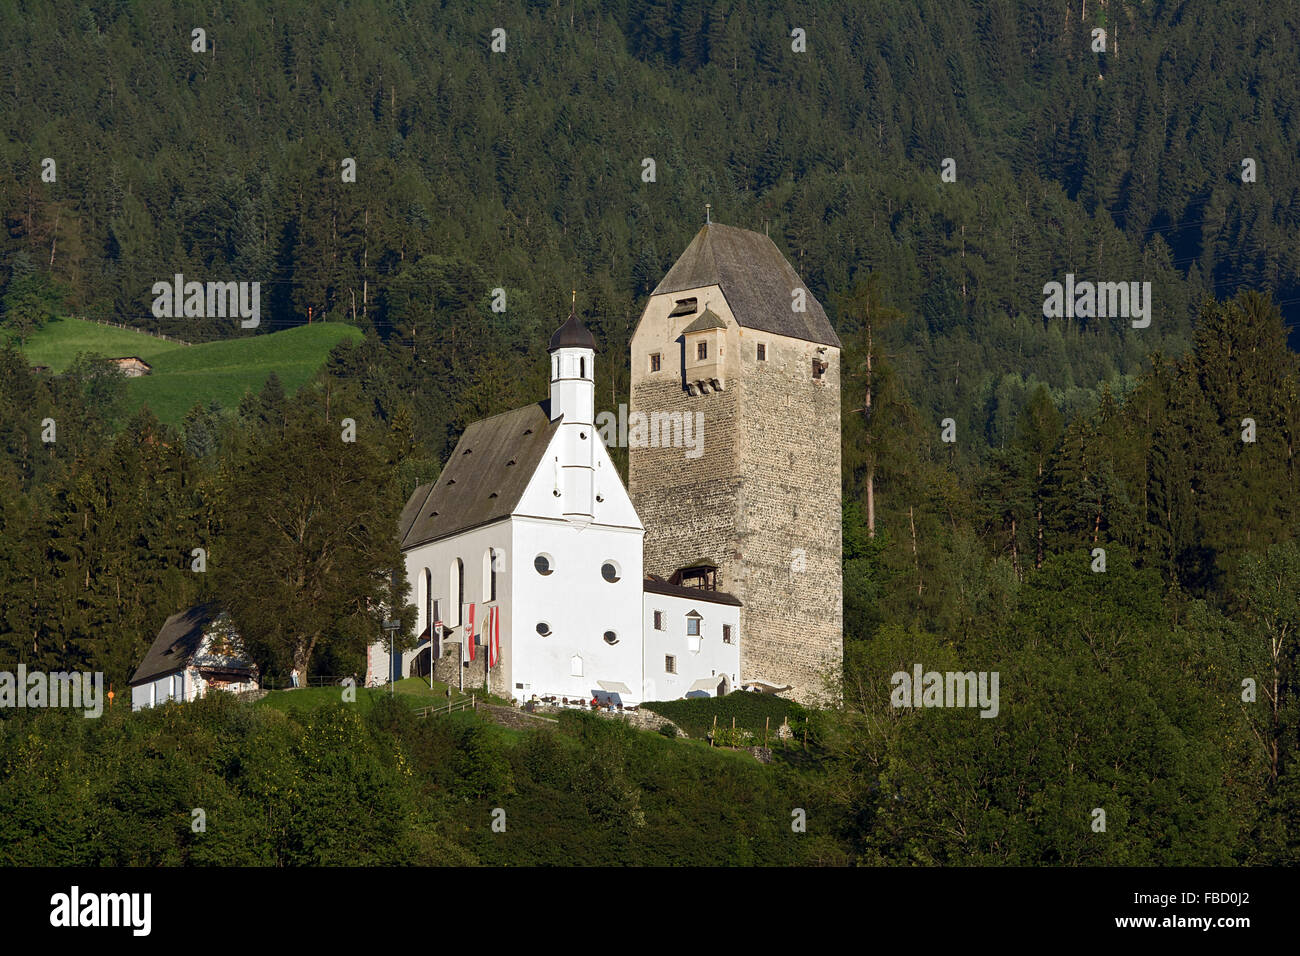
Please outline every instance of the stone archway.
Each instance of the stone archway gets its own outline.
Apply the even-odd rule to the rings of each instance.
[[[431,675],[434,663],[432,655],[432,646],[430,645],[419,651],[411,663],[410,676],[428,679]]]

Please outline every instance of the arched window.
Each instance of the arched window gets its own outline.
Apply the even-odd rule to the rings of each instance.
[[[498,573],[504,570],[504,549],[490,548],[484,551],[482,573],[482,601],[487,602],[493,602],[498,600]]]
[[[434,640],[433,629],[435,619],[433,607],[434,603],[432,581],[432,571],[426,567],[421,573],[419,578],[420,602],[418,606],[422,617],[420,634],[428,634],[430,640]]]
[[[458,608],[457,613],[458,621],[460,616],[460,606],[465,603],[464,574],[464,566],[462,560],[457,558],[455,563],[456,567],[457,586],[456,591]]]
[[[579,377],[585,379],[586,377],[585,361],[585,357],[579,357]]]
[[[449,592],[451,605],[448,609],[446,624],[450,627],[455,627],[461,625],[461,610],[464,603],[464,567],[461,559],[457,558],[450,565]]]

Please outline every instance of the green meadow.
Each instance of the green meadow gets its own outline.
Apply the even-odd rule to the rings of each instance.
[[[96,353],[105,357],[137,356],[153,366],[151,374],[128,381],[128,397],[130,412],[147,404],[159,419],[176,426],[195,403],[219,402],[223,408],[234,409],[246,391],[258,392],[272,371],[277,374],[289,395],[310,380],[335,345],[342,341],[361,339],[361,331],[343,323],[318,323],[263,335],[248,334],[232,339],[185,346],[141,333],[68,317],[49,324],[30,338],[23,349],[31,365],[44,365],[59,373],[68,367],[79,353]]]

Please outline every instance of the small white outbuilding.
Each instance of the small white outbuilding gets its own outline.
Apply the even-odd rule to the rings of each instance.
[[[169,617],[130,680],[132,709],[137,710],[170,701],[192,701],[214,689],[237,693],[259,689],[258,668],[244,656],[243,646],[228,617],[214,602],[196,606]]]

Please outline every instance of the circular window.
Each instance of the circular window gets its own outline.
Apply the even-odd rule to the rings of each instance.
[[[615,561],[607,561],[602,564],[601,571],[602,576],[608,583],[615,583],[621,579],[621,572],[619,567]]]
[[[544,576],[550,575],[554,570],[553,560],[550,555],[543,553],[537,555],[534,560],[534,566],[538,573]]]
[[[539,635],[545,637],[552,634],[549,624],[546,622],[539,622],[536,626],[536,630]]]
[[[603,638],[606,643],[612,646],[618,643],[619,639],[615,631],[612,630],[608,630],[604,632]]]

